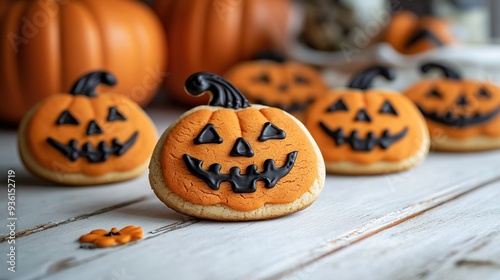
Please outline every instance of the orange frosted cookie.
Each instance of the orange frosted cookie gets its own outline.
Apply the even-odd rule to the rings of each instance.
[[[405,95],[417,105],[426,119],[431,137],[431,145],[433,149],[445,151],[474,151],[496,149],[500,149],[500,87],[492,83],[464,79],[453,69],[445,65],[436,62],[423,64],[421,68],[423,73],[436,69],[441,70],[445,77],[441,79],[425,79],[415,84],[405,91]]]
[[[395,74],[390,68],[376,66],[367,69],[353,78],[348,89],[335,89],[312,104],[306,113],[305,124],[318,144],[322,152],[326,165],[327,172],[341,174],[377,174],[395,172],[410,168],[420,163],[427,155],[429,148],[429,137],[424,119],[414,104],[404,96],[396,92],[378,89],[370,89],[372,81],[377,75],[381,75],[390,80],[394,79]]]
[[[155,193],[166,205],[179,212],[198,217],[217,220],[254,220],[267,219],[292,213],[307,207],[315,201],[324,185],[324,164],[319,150],[314,141],[303,125],[295,118],[282,110],[259,105],[251,105],[233,85],[216,75],[208,73],[198,73],[191,76],[186,82],[186,90],[191,94],[196,96],[208,91],[212,96],[209,106],[199,106],[187,112],[168,128],[161,137],[154,151],[150,166],[150,182]]]
[[[69,94],[65,93],[55,94],[45,99],[38,104],[24,117],[19,129],[18,138],[20,155],[25,166],[36,175],[61,184],[84,185],[107,183],[120,181],[132,178],[141,174],[146,168],[157,138],[156,129],[147,115],[137,104],[125,97],[117,94],[107,93],[95,94],[95,88],[101,83],[111,86],[116,83],[114,76],[106,72],[92,72],[79,79]]]
[[[404,11],[394,15],[391,20],[384,33],[384,40],[389,44],[397,51],[403,54],[409,55],[413,55],[456,43],[456,39],[454,38],[450,22],[446,19],[430,16],[420,17],[408,11]]]

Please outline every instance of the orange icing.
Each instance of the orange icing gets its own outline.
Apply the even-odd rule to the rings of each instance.
[[[119,245],[121,245],[141,239],[143,236],[143,232],[142,228],[130,225],[118,231],[116,228],[112,228],[109,232],[103,229],[92,230],[89,234],[84,235],[80,237],[79,241],[83,243],[94,243],[98,247],[109,247]]]
[[[430,112],[436,111],[441,116],[450,111],[458,115],[472,116],[477,113],[482,114],[487,114],[500,108],[500,88],[492,83],[469,80],[435,79],[426,79],[410,87],[404,94],[416,104],[422,107],[425,111]],[[496,138],[500,137],[500,114],[497,117],[486,123],[465,127],[453,127],[438,123],[431,120],[426,120],[432,138],[436,139],[443,136],[458,139],[464,139],[479,136],[483,136]],[[485,87],[492,96],[488,99],[482,99],[478,98],[477,93],[481,87]],[[455,105],[456,101],[461,95],[465,95],[470,105],[463,108]],[[442,99],[436,98],[430,98],[426,96],[433,88],[442,94]]]
[[[303,64],[292,62],[282,63],[267,61],[258,61],[241,63],[233,68],[225,75],[227,79],[243,92],[246,97],[252,102],[262,101],[267,104],[272,105],[281,105],[286,108],[295,103],[304,104],[311,99],[315,99],[323,95],[327,92],[327,87],[320,74],[313,68]],[[269,79],[269,82],[263,82],[258,80],[264,75]],[[298,77],[305,80],[306,83],[296,82]],[[288,87],[285,91],[279,89],[284,86]]]
[[[83,96],[73,96],[69,94],[56,94],[44,100],[33,115],[27,127],[26,135],[30,152],[37,163],[46,169],[60,173],[69,173],[73,174],[80,173],[90,176],[100,176],[112,172],[125,172],[138,167],[148,160],[154,148],[157,136],[155,127],[147,116],[138,105],[126,98],[115,94],[103,94],[90,98]],[[72,162],[47,142],[47,138],[50,137],[66,145],[72,138],[78,141],[77,147],[81,148],[84,142],[89,142],[96,148],[99,142],[104,141],[111,147],[112,139],[116,138],[122,143],[129,139],[137,130],[140,134],[132,147],[121,156],[111,155],[108,160],[98,163],[89,163],[86,158],[80,158]],[[56,121],[64,110],[68,110],[81,123],[78,125],[56,125]],[[114,106],[126,117],[125,121],[107,122],[107,118],[110,106]],[[91,120],[95,120],[104,133],[90,136],[86,135],[87,126]]]
[[[443,45],[447,45],[455,43],[456,41],[452,34],[449,21],[445,19],[434,17],[419,17],[410,12],[403,12],[394,16],[385,31],[385,38],[386,42],[392,45],[394,49],[403,54],[416,54],[440,47],[428,39],[422,39],[408,46],[405,44],[414,36],[420,32],[426,30],[439,39]]]

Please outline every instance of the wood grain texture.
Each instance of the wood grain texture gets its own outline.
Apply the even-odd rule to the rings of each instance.
[[[331,279],[334,275],[336,279],[500,279],[500,181],[458,198],[440,207],[436,208],[372,237],[362,241],[289,275],[284,279]]]
[[[485,184],[500,179],[500,152],[460,154],[432,153],[422,166],[403,173],[381,176],[353,177],[328,176],[325,188],[316,203],[306,210],[284,218],[262,222],[230,223],[199,221],[179,214],[167,208],[153,195],[145,176],[127,183],[89,188],[66,188],[47,185],[25,173],[16,160],[13,132],[2,132],[0,157],[5,159],[0,164],[2,168],[15,167],[18,174],[19,230],[42,227],[18,238],[19,269],[12,279],[163,279],[167,276],[173,279],[274,279],[296,274],[294,268],[305,268],[362,243],[404,223],[410,223],[424,211],[445,206],[464,194],[478,192],[485,188]],[[145,228],[145,238],[139,242],[116,248],[100,250],[80,249],[77,240],[79,236],[97,228],[123,227],[132,223]],[[161,132],[181,111],[155,111],[150,111]],[[7,249],[4,241],[0,246],[1,253]],[[5,205],[5,196],[0,196],[0,205]],[[0,261],[5,264],[5,254],[0,254]],[[463,262],[463,267],[471,266],[470,262]],[[0,278],[4,278],[4,270],[0,270]],[[1,228],[1,236],[7,233]],[[431,252],[434,246],[428,246]]]

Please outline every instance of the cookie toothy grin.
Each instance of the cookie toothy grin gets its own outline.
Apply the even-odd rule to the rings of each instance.
[[[247,166],[245,174],[240,174],[241,169],[237,167],[232,167],[229,174],[221,174],[220,171],[222,167],[219,163],[211,164],[207,171],[202,167],[203,161],[190,156],[186,154],[183,155],[183,159],[188,169],[191,173],[205,182],[212,190],[219,190],[221,182],[230,182],[233,193],[252,193],[256,191],[256,181],[260,181],[264,182],[266,188],[273,188],[278,182],[282,178],[290,172],[294,165],[297,157],[298,151],[294,151],[287,155],[287,159],[281,168],[277,168],[273,159],[267,159],[264,163],[264,172],[257,172],[258,167],[254,164]]]
[[[500,108],[497,109],[487,114],[481,114],[477,113],[473,116],[470,117],[462,115],[454,115],[450,112],[440,116],[437,112],[428,112],[421,107],[422,106],[417,106],[422,113],[425,118],[444,125],[455,127],[465,127],[482,124],[487,122],[491,120],[500,114]]]
[[[346,143],[349,144],[354,151],[363,151],[368,152],[373,150],[376,146],[380,146],[383,150],[387,149],[395,143],[405,137],[408,132],[408,127],[406,127],[400,132],[391,136],[389,130],[384,130],[381,137],[376,137],[374,132],[370,132],[367,134],[367,138],[360,138],[358,130],[353,130],[350,136],[346,136],[342,128],[331,130],[327,125],[322,122],[318,123],[328,136],[330,136],[335,142],[338,147]]]
[[[91,163],[98,163],[106,161],[111,155],[121,156],[129,150],[138,138],[138,132],[135,132],[126,142],[120,143],[118,139],[114,138],[112,141],[112,145],[110,148],[105,141],[99,142],[96,148],[92,147],[92,144],[88,142],[84,143],[80,149],[77,146],[77,141],[73,139],[67,144],[63,144],[58,141],[51,138],[47,138],[47,142],[71,161],[75,161],[81,157],[86,158]]]

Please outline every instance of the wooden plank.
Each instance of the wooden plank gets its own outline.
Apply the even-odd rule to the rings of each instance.
[[[152,194],[147,176],[147,172],[137,179],[121,183],[98,186],[82,187],[73,187],[57,186],[53,183],[42,180],[31,175],[22,165],[18,156],[16,147],[17,139],[15,130],[1,129],[0,148],[0,170],[6,179],[8,169],[13,169],[16,173],[16,194],[18,199],[17,210],[17,215],[23,218],[18,220],[17,230],[21,235],[28,234],[64,223],[76,218],[98,213],[139,201],[148,195]],[[158,131],[162,131],[184,111],[177,109],[168,108],[166,109],[151,109],[147,112],[154,118]],[[5,227],[0,227],[0,242],[4,240],[7,233]],[[8,196],[1,194],[0,199],[0,205],[6,205]]]
[[[337,279],[500,279],[500,181],[471,193],[460,197],[442,206],[431,210],[413,219],[402,223],[383,232],[337,252],[327,257],[312,263],[289,275],[283,279],[332,279],[333,275]]]
[[[317,202],[311,208],[291,216],[269,221],[241,223],[223,223],[204,221],[197,222],[175,213],[165,207],[155,198],[150,199],[33,234],[19,239],[19,255],[23,255],[22,266],[30,268],[21,270],[16,276],[21,279],[38,277],[60,279],[75,279],[75,275],[80,275],[84,278],[108,279],[123,273],[139,279],[145,275],[162,277],[166,275],[181,279],[197,279],[202,275],[208,279],[241,278],[245,279],[262,278],[272,278],[293,267],[306,265],[320,256],[336,250],[342,240],[333,247],[330,242],[346,236],[354,236],[349,242],[354,243],[416,215],[421,212],[451,200],[460,195],[482,187],[485,182],[499,179],[500,152],[467,154],[432,154],[425,164],[409,172],[387,176],[353,177],[327,177],[327,186]],[[128,224],[136,224],[144,227],[148,232],[166,226],[164,231],[146,234],[146,239],[137,243],[118,248],[102,250],[80,250],[74,240],[81,234],[98,227],[124,226]]]

